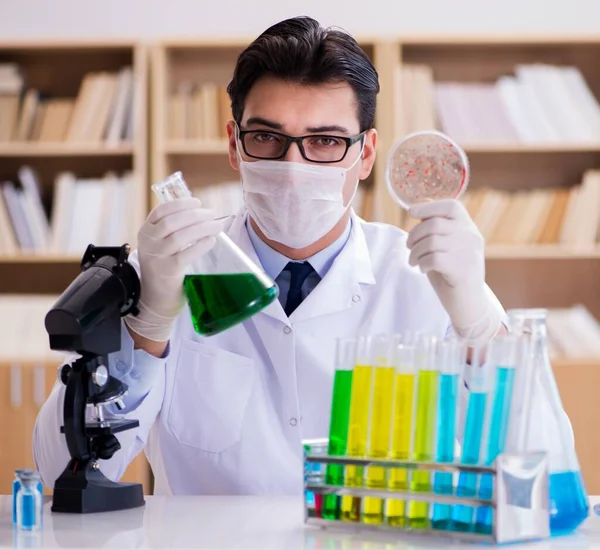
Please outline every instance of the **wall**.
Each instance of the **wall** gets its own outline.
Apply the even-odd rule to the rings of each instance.
[[[313,16],[325,24],[336,24],[353,33],[367,34],[422,33],[440,32],[445,34],[464,33],[476,34],[489,33],[548,33],[559,34],[600,33],[600,0],[323,0],[215,0],[48,0],[0,0],[0,39],[81,38],[120,38],[153,39],[161,37],[180,38],[225,35],[253,36],[280,19],[301,13]]]

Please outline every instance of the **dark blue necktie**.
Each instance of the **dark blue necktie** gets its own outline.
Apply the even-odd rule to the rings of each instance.
[[[299,306],[302,301],[302,286],[307,278],[314,270],[310,264],[311,263],[306,262],[289,262],[284,269],[291,273],[291,279],[289,291],[287,297],[285,308],[285,314],[289,317],[294,310]]]

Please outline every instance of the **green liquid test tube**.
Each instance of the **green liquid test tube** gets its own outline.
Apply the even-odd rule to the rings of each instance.
[[[358,337],[355,364],[352,381],[352,390],[348,434],[347,455],[351,457],[366,457],[370,412],[372,379],[373,370],[370,364],[370,357],[369,353],[371,337]],[[361,518],[361,497],[346,495],[342,497],[342,521],[358,522]],[[359,488],[364,487],[364,467],[349,465],[345,469],[345,486]]]
[[[439,383],[439,374],[436,364],[436,352],[437,338],[430,336],[421,336],[417,344],[416,359],[418,371],[416,405],[412,459],[416,461],[424,462],[433,461],[434,457]],[[417,528],[424,528],[429,527],[429,502],[411,501],[409,507],[409,526]],[[411,492],[416,493],[422,492],[430,493],[432,489],[431,472],[415,470],[412,474],[410,486]]]
[[[344,456],[347,451],[347,444],[352,383],[356,345],[356,339],[337,339],[335,367],[328,450],[328,454],[332,456]],[[325,495],[322,513],[323,519],[336,520],[341,518],[341,497],[337,495]],[[344,466],[337,464],[329,464],[326,468],[326,484],[343,486],[344,481]]]
[[[392,348],[392,361],[395,371],[395,384],[392,426],[392,437],[390,453],[390,459],[408,461],[410,457],[415,398],[415,350],[413,345],[399,344]],[[390,526],[405,527],[407,518],[407,505],[405,500],[397,499],[388,499],[386,503],[386,521]],[[391,468],[389,472],[388,489],[392,491],[408,491],[408,471],[404,468]]]
[[[391,361],[391,349],[392,339],[387,335],[379,335],[373,338],[371,363],[374,369],[374,379],[370,417],[370,430],[368,457],[376,459],[383,459],[387,457],[389,450],[394,388],[394,375],[395,371]],[[382,524],[384,520],[384,499],[373,497],[365,497],[363,505],[363,522],[369,524]],[[387,478],[386,468],[379,466],[368,466],[367,471],[367,487],[371,489],[378,489],[382,490],[386,488]]]

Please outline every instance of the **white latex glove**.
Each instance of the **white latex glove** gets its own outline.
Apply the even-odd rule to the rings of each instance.
[[[484,239],[462,203],[456,200],[443,200],[416,205],[410,211],[411,216],[423,220],[409,232],[407,246],[411,250],[409,262],[412,266],[418,266],[422,272],[427,274],[432,285],[447,313],[458,336],[465,339],[470,346],[484,345],[497,334],[502,324],[504,310],[485,282],[485,248]]]
[[[138,234],[138,256],[140,268],[141,289],[138,307],[140,311],[137,316],[129,315],[124,320],[134,332],[150,340],[161,342],[169,340],[173,324],[184,305],[183,280],[187,269],[196,259],[210,250],[215,245],[215,235],[223,229],[223,220],[215,220],[215,215],[211,210],[202,208],[199,200],[195,198],[183,198],[160,204],[151,211]]]

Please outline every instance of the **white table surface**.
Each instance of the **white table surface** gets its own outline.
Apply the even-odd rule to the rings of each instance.
[[[71,515],[50,513],[50,504],[46,503],[43,530],[38,533],[22,533],[12,529],[11,496],[0,496],[0,548],[142,548],[167,549],[197,548],[217,550],[404,550],[454,548],[491,548],[480,544],[462,544],[444,539],[422,537],[414,535],[358,534],[303,525],[303,499],[251,497],[203,497],[187,496],[165,497],[146,497],[146,506],[127,511],[82,515]],[[505,546],[511,550],[529,549],[534,550],[600,550],[600,518],[591,512],[590,517],[575,534],[539,542]],[[600,503],[600,497],[591,497],[591,504]]]

